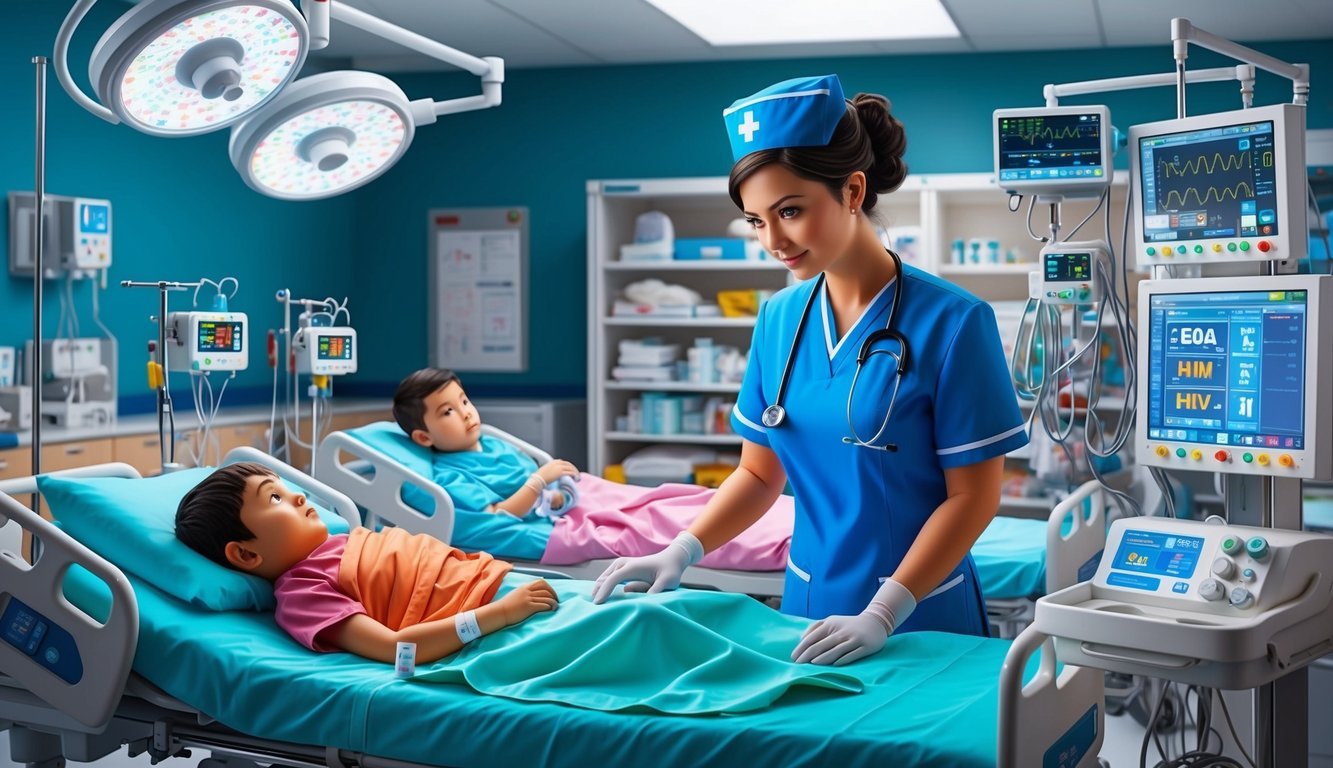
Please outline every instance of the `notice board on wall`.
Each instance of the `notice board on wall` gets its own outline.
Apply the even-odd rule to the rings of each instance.
[[[527,285],[529,250],[528,210],[522,207],[437,209],[428,213],[429,270],[430,364],[463,372],[518,372],[527,370]]]

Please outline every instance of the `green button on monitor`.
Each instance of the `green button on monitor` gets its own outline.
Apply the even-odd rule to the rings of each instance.
[[[1229,555],[1236,555],[1243,549],[1243,541],[1237,537],[1229,536],[1223,540],[1222,545],[1223,551]]]
[[[1153,247],[1148,247],[1146,250],[1146,254],[1149,256],[1153,256],[1156,255],[1156,249]]]
[[[1256,560],[1265,560],[1269,554],[1269,543],[1262,537],[1253,537],[1247,543],[1246,548],[1249,555]]]
[[[1243,454],[1242,458],[1245,463],[1252,463],[1253,459],[1253,454],[1247,452]]]
[[[1203,246],[1201,244],[1197,244],[1193,247],[1196,254],[1202,254],[1204,250]]]
[[[1248,241],[1242,241],[1239,246],[1241,251],[1246,251],[1250,250],[1250,246]]]
[[[1230,242],[1226,245],[1228,250],[1233,252],[1237,250],[1237,244],[1234,242]]]
[[[1182,458],[1186,457],[1186,450],[1183,448],[1177,448],[1176,453],[1177,457]]]

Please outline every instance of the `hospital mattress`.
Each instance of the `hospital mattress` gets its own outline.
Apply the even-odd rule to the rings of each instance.
[[[1011,599],[1035,597],[1046,593],[1046,551],[1047,521],[996,516],[970,550],[976,565],[984,596],[988,599]]]
[[[395,679],[391,667],[345,654],[314,654],[296,644],[275,625],[271,614],[242,611],[216,612],[192,607],[132,578],[140,609],[140,639],[133,669],[164,691],[234,729],[269,740],[334,747],[391,758],[440,765],[814,765],[979,766],[995,764],[998,679],[1007,641],[934,633],[916,633],[892,637],[883,653],[836,671],[859,678],[864,691],[853,694],[795,686],[767,709],[727,715],[665,715],[642,711],[601,711],[556,703],[529,702],[480,693],[462,684],[426,684]],[[756,644],[786,649],[795,643],[806,622],[772,613],[771,622],[754,628]],[[586,582],[558,582],[563,601],[585,600],[592,586]],[[80,604],[89,603],[89,585],[75,576],[65,583]],[[652,641],[645,639],[641,646],[650,665]]]

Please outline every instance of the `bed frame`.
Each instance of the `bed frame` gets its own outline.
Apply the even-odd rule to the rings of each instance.
[[[72,633],[83,658],[97,660],[76,683],[70,685],[9,644],[0,639],[0,729],[9,731],[11,760],[35,768],[63,768],[65,760],[92,761],[127,747],[131,756],[148,753],[154,762],[175,757],[189,757],[191,748],[207,749],[211,756],[199,764],[204,768],[258,768],[261,764],[315,768],[427,768],[418,763],[328,747],[271,740],[240,733],[162,691],[130,669],[138,642],[138,605],[126,575],[109,562],[10,496],[38,493],[35,476],[0,482],[0,525],[13,522],[42,542],[34,566],[10,552],[0,552],[0,613],[16,598]],[[1102,673],[1069,665],[1057,676],[1052,641],[1030,627],[1013,643],[1000,672],[997,763],[1002,768],[1031,766],[1067,749],[1072,733],[1093,737],[1077,768],[1097,766],[1103,730]],[[68,602],[60,590],[64,574],[74,563],[88,570],[111,588],[112,604],[105,622],[96,621]],[[278,475],[304,488],[311,497],[356,524],[361,524],[355,505],[349,497],[290,466],[278,462]],[[138,478],[139,474],[126,464],[106,464],[53,473],[62,476]],[[251,448],[230,451],[224,462],[252,461],[264,455]],[[1042,653],[1039,673],[1024,687],[1022,675],[1034,653]]]

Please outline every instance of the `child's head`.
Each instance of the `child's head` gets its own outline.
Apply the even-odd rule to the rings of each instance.
[[[287,489],[267,467],[253,463],[237,463],[220,468],[188,492],[179,505],[176,517],[176,535],[182,542],[219,564],[274,580],[302,560],[328,538],[327,527],[304,495]]]
[[[447,452],[474,450],[479,443],[481,422],[476,409],[469,400],[457,375],[448,369],[426,368],[413,373],[400,383],[394,397],[393,414],[400,428],[417,444]]]

